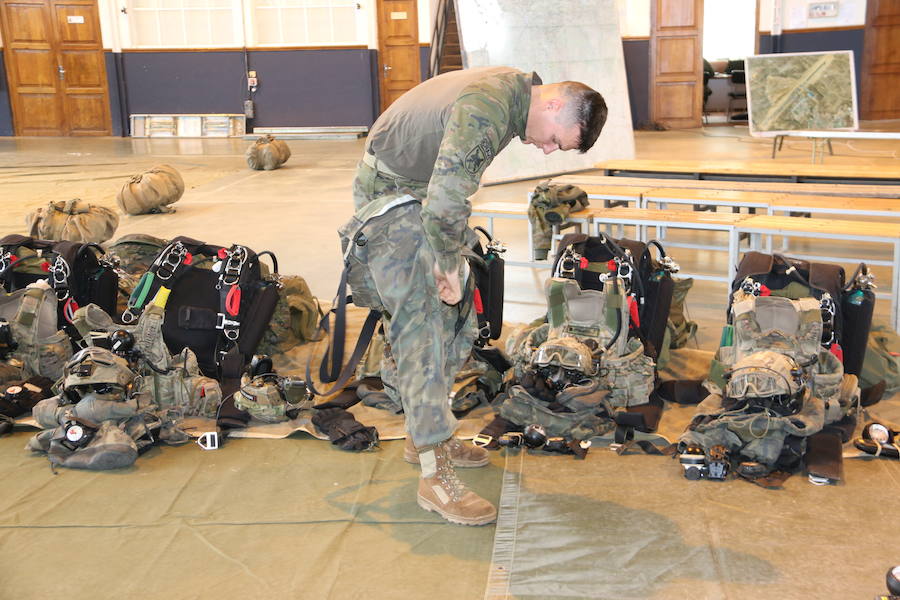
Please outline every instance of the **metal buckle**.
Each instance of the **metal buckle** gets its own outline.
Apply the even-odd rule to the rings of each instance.
[[[506,252],[507,250],[506,246],[501,242],[497,240],[492,240],[486,245],[486,249],[488,252],[492,252],[496,254],[501,254]]]
[[[51,285],[55,291],[58,300],[62,301],[68,299],[70,294],[68,287],[68,281],[71,274],[71,270],[67,262],[62,257],[58,255],[55,260],[51,268]]]
[[[226,338],[232,341],[238,339],[239,335],[240,322],[226,318],[225,313],[217,313],[217,320],[215,328],[223,331]]]
[[[475,446],[483,448],[488,446],[494,440],[493,436],[481,433],[478,433],[473,437],[472,442]]]
[[[124,324],[130,324],[136,320],[137,316],[132,313],[130,309],[126,309],[126,311],[122,314],[121,319]]]
[[[9,252],[4,252],[6,253],[0,254],[0,272],[4,271],[10,267],[12,263],[11,258],[13,253]]]
[[[171,279],[179,265],[182,263],[188,251],[181,242],[175,242],[169,246],[165,252],[156,260],[156,277],[164,282]]]
[[[746,294],[756,296],[760,296],[761,287],[760,283],[756,282],[750,277],[746,277],[741,284],[741,290]]]
[[[209,431],[201,434],[198,438],[196,442],[203,450],[215,450],[219,448],[219,437],[217,431]]]
[[[659,263],[662,269],[667,272],[672,274],[676,273],[680,271],[680,265],[676,262],[669,256],[666,256],[661,259]]]
[[[575,252],[571,248],[567,248],[564,252],[559,264],[557,275],[566,278],[575,278],[575,268],[578,264],[582,256]]]
[[[241,271],[248,258],[248,252],[245,246],[235,245],[231,251],[229,251],[219,277],[219,289],[223,285],[236,285],[239,281]]]
[[[483,339],[490,339],[491,331],[490,323],[486,321],[485,325],[478,329],[478,333],[479,337]]]

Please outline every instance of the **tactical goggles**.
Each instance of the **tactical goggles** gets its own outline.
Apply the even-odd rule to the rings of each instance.
[[[545,344],[538,348],[532,360],[533,365],[542,366],[557,365],[579,371],[583,373],[592,373],[594,370],[592,361],[587,353],[579,352],[570,348]]]

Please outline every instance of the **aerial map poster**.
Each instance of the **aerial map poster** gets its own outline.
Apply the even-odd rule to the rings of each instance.
[[[786,131],[811,130],[856,129],[858,124],[853,56],[852,51],[756,55],[746,58],[749,119],[750,132],[754,135],[771,135]]]

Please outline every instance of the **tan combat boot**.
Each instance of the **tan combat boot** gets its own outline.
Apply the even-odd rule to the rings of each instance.
[[[440,444],[428,447],[419,451],[419,457],[422,471],[418,486],[417,501],[419,506],[426,510],[436,512],[451,523],[476,526],[495,522],[497,514],[496,508],[489,502],[466,488],[458,478],[451,462],[448,441]]]
[[[443,443],[447,447],[453,466],[462,468],[481,467],[486,465],[490,462],[488,451],[473,444],[468,444],[457,438],[452,437]],[[413,444],[412,437],[407,435],[404,451],[404,458],[406,462],[413,464],[420,464],[419,453]]]

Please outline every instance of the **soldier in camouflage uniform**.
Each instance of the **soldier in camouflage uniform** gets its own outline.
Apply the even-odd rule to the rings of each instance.
[[[476,525],[492,522],[497,514],[493,506],[460,484],[452,466],[483,466],[489,461],[485,451],[452,438],[456,423],[448,400],[455,373],[468,357],[476,334],[471,299],[471,278],[466,281],[461,253],[475,239],[466,225],[471,209],[469,198],[477,189],[482,175],[495,156],[515,137],[548,153],[561,149],[587,151],[595,142],[606,120],[607,108],[601,95],[583,84],[572,82],[543,85],[538,75],[504,67],[488,67],[448,73],[426,81],[398,99],[373,125],[353,187],[356,215],[341,231],[355,304],[382,309],[389,354],[395,364],[384,373],[385,383],[398,391],[405,411],[409,436],[405,459],[422,467],[417,503],[454,523]]]

